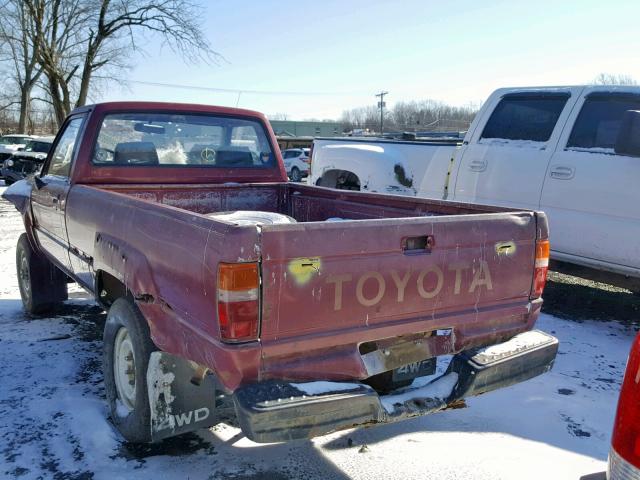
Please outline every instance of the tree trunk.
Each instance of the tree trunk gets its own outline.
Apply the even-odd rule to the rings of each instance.
[[[48,72],[46,72],[47,77],[49,85],[49,91],[54,111],[56,121],[58,129],[63,123],[68,113],[65,107],[63,98],[61,96],[57,81],[54,75],[52,75]]]
[[[90,64],[88,67],[85,63],[85,67],[82,73],[82,75],[79,93],[75,106],[77,108],[85,105],[87,100],[88,93],[90,84],[92,70]]]
[[[31,102],[31,87],[24,85],[21,89],[20,108],[20,112],[18,130],[19,133],[27,133],[27,123],[30,110]]]

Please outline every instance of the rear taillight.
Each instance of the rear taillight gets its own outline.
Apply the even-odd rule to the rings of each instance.
[[[536,243],[535,255],[534,276],[532,285],[531,298],[539,298],[542,294],[546,283],[549,261],[550,249],[549,240],[538,240]]]
[[[633,344],[628,361],[619,399],[612,439],[612,456],[618,455],[618,463],[627,463],[636,469],[640,469],[640,335],[637,335]],[[619,466],[613,471],[624,469]],[[626,469],[630,469],[628,465]]]
[[[217,285],[218,299],[218,316],[221,338],[225,341],[246,341],[258,339],[259,321],[259,295],[260,289],[259,268],[257,263],[220,263],[218,269],[218,281]]]

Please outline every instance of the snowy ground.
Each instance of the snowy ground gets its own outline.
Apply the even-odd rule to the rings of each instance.
[[[77,290],[72,291],[73,299],[53,318],[31,318],[22,313],[14,267],[15,243],[22,229],[20,218],[10,205],[0,199],[0,419],[0,477],[75,479],[188,478],[277,479],[313,478],[414,479],[572,479],[604,469],[619,386],[635,329],[608,317],[608,321],[584,321],[585,311],[580,312],[580,321],[543,314],[537,326],[561,339],[560,353],[552,372],[522,384],[467,401],[468,408],[452,410],[392,425],[341,432],[311,440],[285,444],[257,445],[243,437],[239,429],[221,424],[213,429],[148,447],[133,447],[121,441],[106,419],[101,369],[101,330],[105,315]],[[561,308],[563,301],[555,298],[553,314],[571,317]],[[603,318],[603,311],[594,312],[593,318]]]

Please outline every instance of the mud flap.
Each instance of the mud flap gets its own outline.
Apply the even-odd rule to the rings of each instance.
[[[159,352],[153,352],[150,357],[147,372],[147,379],[149,403],[151,412],[151,431],[152,443],[163,439],[195,430],[212,426],[218,423],[215,409],[216,403],[216,395],[215,380],[212,375],[206,375],[200,366],[195,363],[167,353]]]

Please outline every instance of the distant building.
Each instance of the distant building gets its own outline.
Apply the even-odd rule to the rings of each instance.
[[[299,121],[277,120],[270,120],[270,123],[276,135],[279,145],[282,150],[289,148],[307,148],[311,146],[314,137],[325,137],[342,136],[344,125],[339,122]]]
[[[270,120],[271,125],[277,137],[322,137],[341,136],[343,133],[343,124],[339,122],[302,121],[274,120]]]

